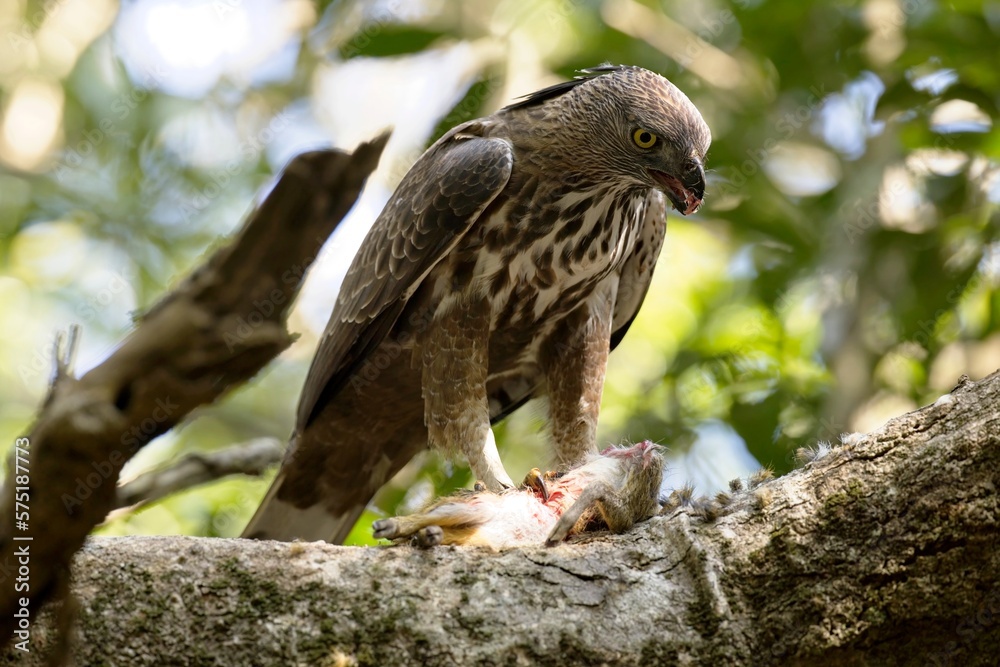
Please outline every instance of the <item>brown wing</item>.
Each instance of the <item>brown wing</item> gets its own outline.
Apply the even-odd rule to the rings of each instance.
[[[434,266],[450,251],[507,184],[513,165],[511,146],[504,140],[474,136],[482,128],[475,121],[450,131],[422,155],[404,177],[364,240],[347,273],[332,314],[308,374],[299,403],[296,430],[301,432],[343,385],[358,366],[380,343],[390,330],[405,304]]]

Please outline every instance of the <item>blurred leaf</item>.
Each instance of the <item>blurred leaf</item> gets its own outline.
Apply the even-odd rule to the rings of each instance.
[[[441,32],[400,25],[375,24],[352,37],[340,48],[340,55],[345,58],[364,57],[390,57],[420,52],[428,48],[444,36]]]

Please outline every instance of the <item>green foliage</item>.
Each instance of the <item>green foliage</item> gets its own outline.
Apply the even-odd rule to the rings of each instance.
[[[293,152],[331,141],[345,147],[391,123],[398,130],[378,184],[390,189],[424,146],[449,128],[584,67],[606,61],[641,65],[665,74],[690,95],[713,129],[708,202],[694,219],[670,218],[667,241],[646,305],[610,364],[602,416],[603,440],[651,438],[683,452],[706,423],[728,423],[759,461],[785,472],[797,447],[868,427],[947,392],[961,374],[983,376],[1000,366],[1000,248],[997,244],[1000,194],[1000,71],[995,65],[1000,26],[995,5],[981,2],[741,0],[639,2],[584,0],[287,3],[268,34],[286,31],[278,47],[260,36],[244,50],[264,54],[257,65],[224,67],[216,80],[191,93],[177,87],[196,73],[157,71],[124,46],[137,23],[111,25],[114,8],[104,0],[93,0],[88,19],[66,17],[61,3],[12,3],[0,13],[0,29],[9,35],[1,54],[0,86],[0,321],[6,342],[0,353],[0,438],[7,443],[26,429],[48,378],[48,339],[73,321],[84,324],[84,368],[98,362],[128,330],[132,315],[148,307],[236,226],[262,188]],[[263,434],[284,438],[323,317],[296,312],[290,325],[304,336],[262,379],[147,448],[132,469],[164,463],[190,450],[209,450]],[[230,480],[166,500],[105,528],[110,532],[238,533],[265,484]],[[467,470],[430,456],[410,466],[379,497],[351,538],[363,543],[375,515],[470,484]],[[498,430],[512,476],[544,463],[543,406],[529,405]],[[245,5],[224,0],[215,39],[224,39]],[[76,25],[72,47],[54,51],[50,42]]]

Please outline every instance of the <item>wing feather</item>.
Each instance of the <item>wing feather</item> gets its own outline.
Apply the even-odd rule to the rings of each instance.
[[[458,242],[507,184],[513,165],[513,153],[509,143],[501,139],[473,136],[482,127],[474,122],[456,128],[443,137],[422,155],[405,176],[366,236],[346,275],[332,314],[309,371],[299,404],[297,430],[303,430],[339,390],[368,355],[375,350],[391,329],[406,303],[427,275]]]

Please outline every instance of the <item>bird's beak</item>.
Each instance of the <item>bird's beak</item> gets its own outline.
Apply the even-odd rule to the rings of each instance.
[[[704,197],[705,185],[705,174],[703,166],[700,162],[696,162],[680,177],[657,170],[649,170],[654,180],[660,184],[664,193],[677,211],[684,215],[695,213],[701,205]]]

